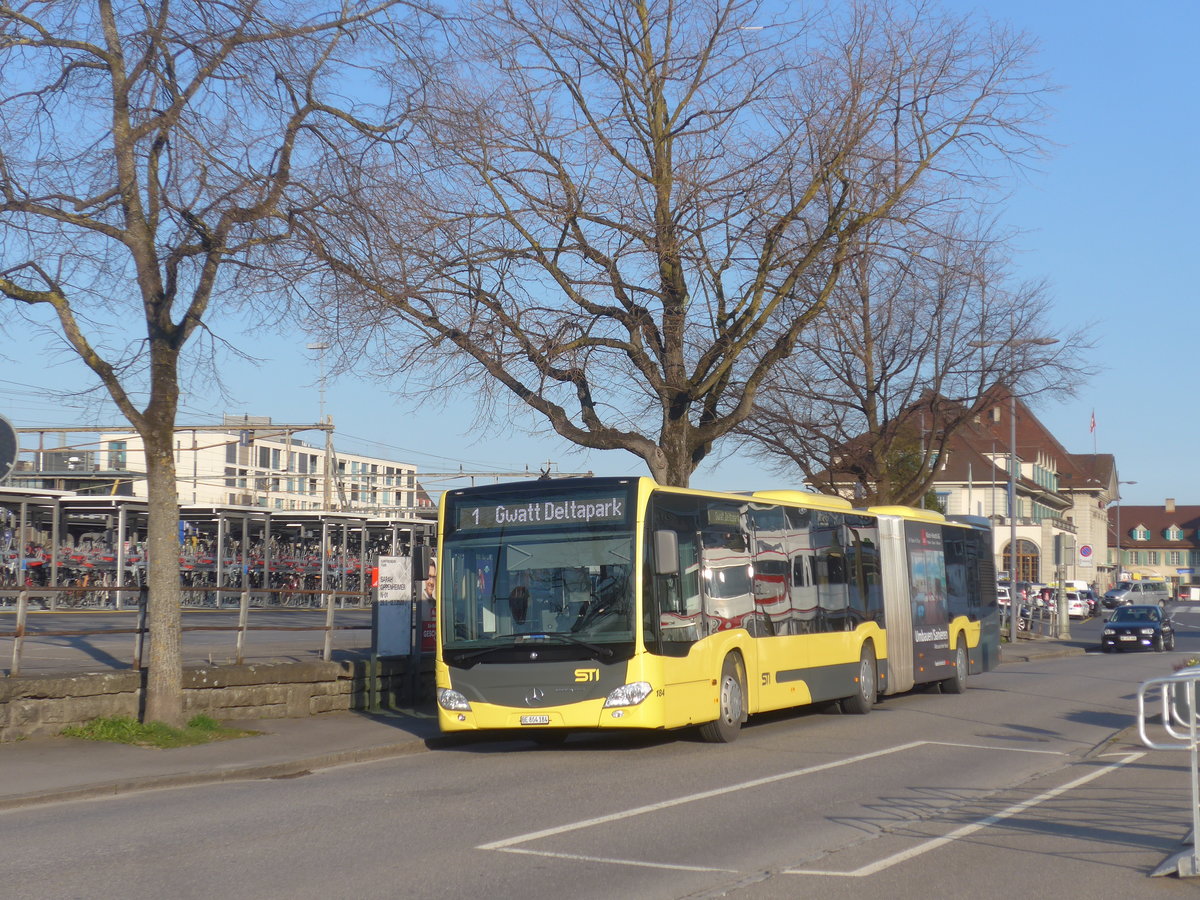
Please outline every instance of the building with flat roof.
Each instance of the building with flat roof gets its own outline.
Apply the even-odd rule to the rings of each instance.
[[[175,459],[178,499],[182,505],[238,506],[283,511],[332,511],[388,518],[434,517],[435,505],[418,480],[417,467],[411,463],[338,450],[332,425],[275,425],[269,417],[226,416],[221,426],[177,426],[175,433]],[[66,433],[77,439],[80,432],[47,429],[47,434],[59,436],[59,446],[45,447],[45,435],[39,435],[39,449],[13,473],[14,484],[141,498],[147,497],[145,452],[141,438],[133,431],[81,429],[87,437],[67,443]],[[318,443],[299,437],[315,431],[324,432],[325,439]]]

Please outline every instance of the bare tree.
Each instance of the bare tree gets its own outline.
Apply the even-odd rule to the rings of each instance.
[[[857,498],[867,504],[915,504],[928,493],[937,473],[934,464],[955,434],[987,405],[997,385],[1011,385],[1025,396],[1071,393],[1090,372],[1083,358],[1088,347],[1085,329],[1055,334],[1049,323],[1049,300],[1043,283],[1016,284],[1006,259],[1007,239],[963,213],[937,228],[916,232],[890,223],[867,231],[821,317],[802,338],[799,352],[776,369],[759,396],[754,413],[738,428],[739,449],[756,454],[783,475],[800,475],[820,490],[836,494],[852,485]]]
[[[330,324],[357,348],[376,344],[379,372],[411,375],[421,363],[428,387],[510,398],[564,438],[584,447],[632,452],[663,483],[684,485],[715,444],[749,414],[760,386],[826,304],[863,230],[876,221],[918,216],[933,184],[969,192],[990,181],[998,163],[1011,163],[1036,149],[1030,129],[1038,119],[1042,79],[1030,70],[1031,49],[1025,38],[937,14],[919,4],[907,12],[875,0],[814,12],[795,22],[770,21],[757,0],[501,0],[474,5],[448,52],[458,66],[457,77],[443,82],[432,114],[411,139],[424,142],[420,171],[372,166],[309,226],[312,245],[330,267],[342,302]]]
[[[180,395],[179,370],[190,338],[205,330],[211,304],[224,297],[238,304],[276,285],[273,270],[261,265],[267,251],[288,238],[297,182],[311,193],[322,181],[331,157],[354,152],[354,137],[372,132],[366,121],[387,119],[383,107],[397,96],[368,103],[370,50],[382,38],[393,48],[405,41],[394,1],[314,5],[233,0],[188,3],[95,1],[62,3],[29,2],[0,8],[0,291],[23,311],[23,328],[49,327],[87,365],[145,443],[149,500],[149,667],[144,716],[176,725],[182,718],[178,551],[173,432]]]

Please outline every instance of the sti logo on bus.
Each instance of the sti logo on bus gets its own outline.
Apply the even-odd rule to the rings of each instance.
[[[576,669],[574,672],[575,682],[599,682],[599,669]]]

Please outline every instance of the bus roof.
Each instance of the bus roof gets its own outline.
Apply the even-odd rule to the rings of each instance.
[[[875,515],[889,515],[911,520],[927,522],[933,524],[944,524],[947,520],[943,514],[930,510],[893,505],[871,507],[866,511]]]
[[[791,489],[756,491],[751,495],[754,499],[783,501],[792,502],[812,508],[831,510],[850,510],[854,508],[848,500],[836,496]]]

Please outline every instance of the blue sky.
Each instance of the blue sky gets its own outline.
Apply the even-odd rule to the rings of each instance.
[[[1160,504],[1169,496],[1181,504],[1200,504],[1200,480],[1193,457],[1200,442],[1200,420],[1189,398],[1197,395],[1190,364],[1199,353],[1200,305],[1191,271],[1200,237],[1197,221],[1200,115],[1193,45],[1200,28],[1200,4],[1149,0],[1132,10],[1089,3],[999,0],[986,4],[987,14],[1028,32],[1041,43],[1041,63],[1058,86],[1046,135],[1056,146],[1047,160],[1015,187],[1004,219],[1023,230],[1017,264],[1021,277],[1047,280],[1057,322],[1064,331],[1092,324],[1098,373],[1082,384],[1074,398],[1045,398],[1034,410],[1069,452],[1112,452],[1120,470],[1124,503]],[[513,430],[506,425],[478,426],[471,406],[414,408],[369,382],[344,376],[329,380],[325,406],[335,419],[341,449],[378,454],[414,463],[424,472],[522,472],[553,462],[557,471],[645,475],[642,462],[622,452],[585,452],[545,434],[529,435],[525,419]],[[317,353],[304,349],[311,338],[249,336],[226,331],[223,336],[264,359],[257,369],[231,360],[224,372],[235,401],[225,404],[201,395],[186,396],[180,424],[215,422],[223,412],[271,416],[275,422],[313,422],[319,414]],[[77,388],[91,384],[81,365],[57,355],[52,363],[19,335],[0,330],[0,413],[19,427],[116,423],[118,416],[47,396],[47,388]],[[693,486],[741,490],[775,483],[751,461],[732,459],[698,471]],[[947,0],[950,10],[971,10],[975,4]],[[467,483],[437,480],[428,485],[435,490]],[[1098,427],[1093,437],[1088,428],[1093,409]]]

